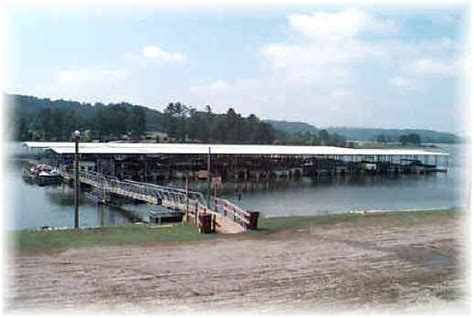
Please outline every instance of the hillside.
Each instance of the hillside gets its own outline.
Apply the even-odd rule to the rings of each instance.
[[[39,98],[31,96],[8,94],[4,94],[4,101],[9,105],[13,105],[16,113],[30,114],[45,109],[51,109],[72,110],[80,116],[90,120],[96,116],[96,112],[98,109],[102,109],[116,105],[123,107],[128,110],[139,108],[144,110],[146,117],[146,131],[163,131],[163,114],[156,110],[146,107],[132,104],[124,102],[116,104],[110,104],[106,105],[102,103],[97,103],[93,104],[87,103],[82,103],[75,101],[61,100],[51,100],[47,98]]]
[[[280,121],[275,120],[266,120],[264,121],[272,125],[275,129],[283,131],[287,133],[293,134],[298,133],[304,133],[308,132],[313,133],[317,133],[318,129],[315,127],[307,123],[303,122]]]
[[[383,135],[389,141],[398,141],[401,135],[417,134],[419,135],[422,143],[457,143],[462,142],[462,138],[452,133],[442,132],[424,129],[393,129],[371,128],[336,127],[323,128],[319,129],[307,123],[303,122],[280,121],[272,120],[265,120],[276,129],[287,133],[294,134],[310,132],[311,133],[316,133],[320,130],[325,129],[331,134],[336,134],[342,136],[347,140],[368,141],[376,141],[378,136]]]
[[[268,143],[314,145],[343,145],[345,140],[374,141],[383,134],[385,141],[398,141],[401,135],[418,134],[422,143],[452,143],[463,142],[460,137],[451,133],[422,129],[393,129],[334,127],[319,129],[308,123],[276,120],[260,120],[254,115],[245,118],[231,109],[226,113],[220,114],[209,113],[178,103],[170,103],[164,113],[144,106],[124,102],[112,104],[97,103],[93,104],[62,100],[53,100],[22,95],[4,94],[4,101],[14,106],[15,122],[17,127],[16,138],[23,140],[30,139],[49,139],[48,135],[56,140],[67,139],[72,126],[91,131],[91,138],[120,138],[123,134],[142,135],[146,132],[151,133],[163,133],[173,138],[198,142],[213,140],[217,142],[235,142],[240,143],[253,142],[260,143],[264,138]]]
[[[368,128],[335,127],[330,127],[325,129],[331,133],[336,133],[345,136],[347,140],[370,141],[375,141],[379,135],[383,135],[390,140],[397,141],[401,135],[415,134],[419,135],[422,143],[456,143],[461,142],[461,138],[455,134],[424,129],[390,129]]]

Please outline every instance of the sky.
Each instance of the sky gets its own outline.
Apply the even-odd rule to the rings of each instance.
[[[5,78],[5,92],[87,102],[128,102],[163,110],[169,102],[178,101],[202,110],[208,104],[216,112],[225,112],[230,106],[246,116],[253,113],[264,119],[303,121],[319,127],[339,126],[385,128],[421,128],[455,132],[466,131],[464,122],[467,104],[464,87],[469,80],[468,68],[468,10],[466,6],[401,6],[336,5],[252,7],[190,7],[138,6],[50,5],[36,6],[31,5],[11,5],[6,7],[7,44]]]

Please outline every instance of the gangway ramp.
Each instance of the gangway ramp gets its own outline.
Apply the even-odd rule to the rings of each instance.
[[[229,234],[234,234],[243,232],[249,229],[256,228],[256,224],[252,224],[252,214],[244,210],[235,204],[225,199],[215,198],[211,203],[212,207],[208,207],[204,195],[196,191],[190,191],[185,189],[165,186],[128,180],[120,180],[115,177],[93,172],[80,171],[79,176],[81,182],[97,189],[97,193],[103,193],[104,199],[111,194],[127,198],[152,204],[160,204],[166,207],[180,210],[185,214],[186,218],[191,217],[197,226],[196,218],[200,213],[211,214],[216,224],[215,228],[217,232]],[[62,170],[62,174],[65,179],[74,179],[74,174]]]

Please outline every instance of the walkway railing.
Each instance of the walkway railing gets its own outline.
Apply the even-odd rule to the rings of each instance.
[[[122,196],[127,198],[155,204],[160,204],[167,207],[179,210],[184,212],[186,221],[191,221],[201,229],[200,216],[211,215],[212,222],[211,231],[217,230],[221,232],[232,233],[236,233],[244,231],[247,229],[257,229],[258,212],[254,212],[246,211],[228,200],[215,197],[211,203],[211,207],[206,206],[207,201],[202,193],[179,188],[158,185],[127,180],[122,181],[115,177],[93,172],[79,171],[80,182],[91,186],[102,192],[104,200],[106,195],[113,194]],[[73,174],[63,170],[63,177],[73,179]]]
[[[251,213],[250,213],[228,200],[219,198],[215,198],[214,203],[217,211],[223,215],[224,217],[228,217],[246,229],[251,227]]]

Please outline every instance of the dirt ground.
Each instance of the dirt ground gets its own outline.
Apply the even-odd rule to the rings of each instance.
[[[181,243],[158,243],[146,246],[126,246],[78,248],[50,255],[19,255],[10,257],[8,269],[7,310],[11,312],[95,312],[99,311],[128,313],[143,312],[147,313],[202,312],[234,312],[247,311],[261,313],[337,312],[346,311],[354,312],[401,313],[464,312],[468,310],[467,281],[464,274],[466,236],[459,215],[434,218],[420,225],[393,225],[383,219],[367,222],[343,222],[250,236],[243,235],[231,236],[210,240]]]

